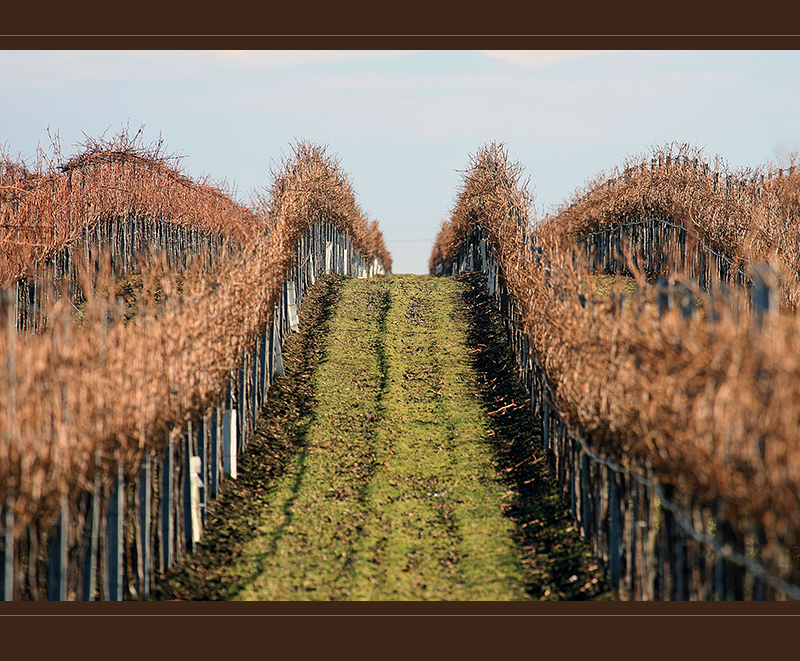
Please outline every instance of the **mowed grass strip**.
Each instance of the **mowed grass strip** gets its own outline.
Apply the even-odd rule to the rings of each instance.
[[[496,600],[525,598],[511,521],[502,515],[507,491],[497,478],[498,471],[487,438],[488,421],[475,392],[475,381],[463,326],[459,282],[425,277],[394,277],[389,286],[391,305],[386,318],[384,349],[387,378],[383,400],[383,418],[375,433],[376,470],[367,492],[370,514],[359,541],[353,597],[359,599],[429,599]]]
[[[239,474],[236,480],[226,479],[222,482],[220,497],[208,504],[207,522],[199,546],[194,553],[186,555],[169,570],[160,575],[150,599],[230,600],[252,579],[251,574],[237,575],[231,568],[252,540],[260,536],[261,521],[274,516],[275,508],[281,504],[275,491],[287,483],[282,479],[290,469],[296,471],[297,461],[306,445],[306,434],[313,415],[315,400],[314,378],[318,365],[324,360],[331,320],[337,304],[344,277],[335,275],[322,275],[306,293],[300,316],[300,331],[288,337],[283,348],[284,376],[279,376],[271,386],[255,432],[248,441],[247,451],[239,457]]]
[[[315,404],[307,419],[302,446],[271,494],[268,514],[261,518],[256,535],[229,570],[242,586],[234,598],[252,600],[494,600],[527,598],[512,523],[503,513],[509,495],[498,478],[494,455],[487,441],[488,421],[477,396],[460,309],[459,282],[418,276],[393,276],[379,279],[347,281],[342,288],[335,315],[331,319],[325,355],[314,376]]]
[[[325,600],[348,599],[352,585],[354,541],[360,536],[367,510],[364,500],[364,491],[374,472],[375,460],[373,444],[374,426],[381,416],[380,403],[383,386],[383,372],[379,356],[387,296],[383,288],[364,280],[350,280],[343,287],[336,311],[330,325],[326,348],[326,358],[317,368],[314,378],[314,410],[308,417],[302,447],[272,493],[269,514],[261,521],[257,536],[245,549],[230,573],[242,577],[243,588],[234,598],[244,600]]]
[[[503,327],[486,292],[485,276],[475,274],[454,279],[396,276],[363,282],[336,276],[322,276],[304,298],[299,330],[284,345],[285,374],[272,385],[255,434],[240,461],[239,479],[223,481],[221,498],[209,504],[208,522],[198,549],[161,576],[150,597],[154,599],[352,599],[535,599],[554,600],[613,599],[595,558],[575,528],[541,447],[527,392],[517,378]]]

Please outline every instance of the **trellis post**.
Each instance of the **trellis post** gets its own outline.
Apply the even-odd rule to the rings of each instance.
[[[232,478],[237,480],[237,424],[236,419],[237,411],[234,409],[225,409],[223,419],[223,466],[224,472]]]
[[[774,270],[768,262],[756,264],[751,267],[752,284],[751,293],[751,300],[754,318],[757,326],[761,327],[765,316],[775,311],[778,307],[777,296],[777,276]]]
[[[3,534],[3,544],[1,556],[2,558],[2,573],[0,573],[0,578],[2,581],[2,599],[5,601],[12,601],[14,594],[14,555],[15,551],[14,540],[14,515],[11,507],[9,498],[6,505],[4,505],[0,514],[2,518]]]
[[[87,508],[90,514],[88,537],[88,544],[83,562],[82,600],[89,601],[94,601],[97,582],[97,559],[99,543],[100,513],[100,488],[99,469],[100,463],[99,456],[95,454],[95,471],[94,475],[92,493],[87,496]]]
[[[161,565],[163,570],[171,567],[173,562],[174,549],[173,491],[174,469],[174,444],[173,435],[170,433],[164,457],[161,463],[161,490]]]
[[[138,565],[139,573],[139,592],[141,599],[145,600],[149,599],[150,585],[151,557],[151,539],[150,532],[151,510],[151,493],[152,489],[151,478],[151,457],[149,453],[145,455],[139,473],[139,513],[140,533],[138,543],[138,549],[139,561]]]
[[[109,601],[123,601],[123,559],[124,501],[125,489],[121,462],[117,462],[116,475],[112,487],[108,510],[107,525],[107,560]]]
[[[53,528],[53,536],[50,542],[48,557],[47,584],[47,601],[66,601],[67,597],[68,571],[67,563],[68,557],[69,511],[66,495],[61,497],[59,518]]]
[[[219,407],[214,407],[211,412],[211,435],[210,483],[211,495],[212,498],[217,498],[219,494],[219,476],[220,450],[220,443],[221,437],[220,432]]]

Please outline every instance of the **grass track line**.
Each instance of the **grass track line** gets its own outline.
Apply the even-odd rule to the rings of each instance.
[[[232,572],[247,578],[236,599],[489,600],[524,598],[522,576],[513,539],[511,522],[502,515],[504,490],[494,477],[497,472],[485,440],[486,420],[472,391],[466,338],[455,323],[456,282],[414,277],[346,281],[328,336],[326,359],[316,370],[314,415],[308,426],[304,446],[276,489],[270,515],[260,526],[259,535],[245,550]]]
[[[260,525],[259,534],[246,548],[231,573],[243,576],[246,585],[235,598],[245,600],[317,599],[348,599],[352,580],[353,541],[358,538],[366,516],[364,489],[374,473],[374,449],[369,441],[378,420],[383,377],[378,350],[380,346],[386,295],[380,288],[365,287],[366,281],[350,280],[344,286],[328,336],[325,360],[317,367],[314,377],[315,402],[301,451],[278,484],[270,503],[271,515]]]
[[[609,599],[596,565],[574,529],[533,439],[535,428],[525,394],[511,367],[502,329],[479,281],[421,276],[393,276],[364,280],[325,276],[305,299],[300,332],[290,337],[284,356],[288,375],[273,384],[256,434],[243,460],[239,480],[224,483],[222,500],[210,504],[210,520],[198,552],[184,559],[159,582],[153,598],[250,600],[443,600]]]
[[[487,420],[474,393],[474,383],[465,336],[457,317],[458,299],[456,282],[414,277],[398,277],[389,281],[391,306],[386,318],[387,387],[383,397],[384,416],[375,433],[377,468],[367,492],[372,513],[358,543],[357,583],[352,596],[357,599],[447,599],[492,600],[525,598],[510,521],[502,515],[505,489],[497,480],[492,454],[486,443]]]

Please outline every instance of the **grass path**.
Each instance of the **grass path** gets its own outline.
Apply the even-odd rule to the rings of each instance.
[[[367,280],[329,279],[308,327],[294,337],[303,350],[286,349],[288,379],[280,379],[269,393],[273,408],[251,446],[252,477],[238,480],[231,492],[212,506],[223,536],[212,527],[202,549],[164,581],[159,597],[252,600],[513,600],[569,596],[570,588],[581,598],[604,595],[585,550],[569,530],[543,535],[543,526],[559,517],[551,485],[546,495],[542,464],[531,450],[530,438],[514,440],[510,424],[515,410],[527,412],[529,419],[513,424],[530,434],[529,407],[512,402],[501,416],[491,416],[488,408],[507,401],[488,387],[475,356],[488,348],[477,349],[462,281],[415,276],[393,276]],[[536,502],[525,502],[521,492],[537,483]],[[315,354],[292,365],[293,355]]]

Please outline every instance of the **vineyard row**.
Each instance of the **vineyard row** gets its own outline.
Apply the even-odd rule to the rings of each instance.
[[[711,549],[743,548],[768,571],[750,570],[763,583],[747,588],[750,594],[764,594],[764,576],[777,577],[774,595],[797,594],[798,566],[800,459],[796,427],[800,397],[799,328],[790,300],[783,298],[783,314],[749,315],[760,274],[779,271],[783,287],[787,266],[773,259],[774,271],[756,266],[765,253],[737,253],[698,230],[704,219],[694,216],[692,225],[668,213],[668,206],[640,205],[638,212],[626,203],[607,199],[606,213],[577,230],[568,222],[575,210],[568,206],[563,216],[531,226],[528,194],[518,183],[521,167],[508,161],[504,150],[494,144],[480,151],[467,174],[450,223],[443,226],[431,260],[431,272],[444,274],[487,268],[489,289],[504,292],[499,305],[512,331],[512,342],[548,439],[556,410],[564,438],[582,439],[586,448],[553,455],[570,498],[600,499],[594,511],[606,513],[586,528],[606,536],[615,528],[614,551],[599,551],[620,584],[622,559],[634,568],[631,554],[621,556],[622,514],[609,514],[609,482],[590,478],[582,462],[594,455],[604,471],[610,464],[645,477],[636,485],[651,484],[651,502],[659,503],[654,490],[674,492],[682,519],[706,518],[705,541],[727,528],[725,542]],[[663,535],[673,547],[683,537],[643,516],[625,514],[651,533],[651,552],[671,559],[680,591],[660,591],[661,599],[714,594],[740,598],[744,587],[710,588],[721,569],[709,570],[701,588],[689,593],[687,545],[670,554],[652,541]],[[686,314],[687,307],[665,305],[665,287],[684,285],[692,292],[694,314]],[[628,580],[630,594],[653,599],[654,576],[666,577],[663,569]],[[623,276],[627,286],[603,293],[597,277],[605,272]],[[728,288],[729,298],[718,306],[712,295],[721,284]],[[633,504],[631,490],[613,495],[613,502]],[[605,197],[615,184],[605,182],[598,196]],[[669,521],[662,507],[652,520]],[[691,190],[684,185],[673,192],[690,196]],[[648,197],[642,179],[637,194]],[[660,178],[652,177],[653,185],[660,190]],[[794,218],[797,212],[787,208],[787,217]],[[582,480],[586,491],[574,490]],[[705,171],[692,163],[689,170]]]
[[[280,362],[280,343],[295,321],[304,290],[321,270],[365,277],[388,271],[392,265],[375,221],[367,221],[356,203],[351,185],[335,160],[314,144],[300,143],[274,174],[270,196],[258,214],[216,194],[217,207],[208,208],[202,191],[157,161],[142,163],[142,155],[110,148],[72,164],[83,169],[90,205],[77,196],[73,178],[72,194],[57,204],[46,203],[42,187],[56,193],[74,170],[26,179],[27,189],[4,207],[4,213],[35,213],[42,233],[37,251],[7,230],[6,254],[16,254],[3,274],[10,286],[2,297],[5,332],[0,333],[0,446],[3,589],[10,598],[133,598],[145,595],[155,566],[165,567],[195,539],[206,486],[211,497],[222,469],[246,436]],[[166,252],[139,241],[142,232],[165,235]],[[35,303],[35,315],[19,295],[22,278]],[[83,212],[72,233],[60,233],[60,225]],[[35,328],[19,323],[21,319],[36,319]]]

